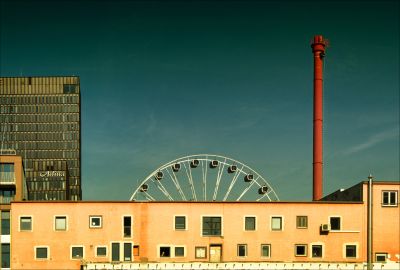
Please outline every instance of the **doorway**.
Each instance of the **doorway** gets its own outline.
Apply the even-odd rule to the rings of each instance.
[[[220,244],[212,244],[214,245],[210,245],[210,255],[209,253],[210,262],[221,262],[222,256],[222,245]]]

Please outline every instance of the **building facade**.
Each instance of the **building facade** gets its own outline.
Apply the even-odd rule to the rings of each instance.
[[[81,185],[81,147],[80,138],[81,134],[80,115],[80,86],[79,77],[0,77],[0,85],[1,151],[6,151],[13,148],[23,159],[29,200],[81,200],[82,196]]]
[[[252,269],[320,269],[324,267],[331,269],[363,269],[367,260],[367,199],[365,195],[365,183],[360,183],[362,199],[354,201],[272,202],[53,202],[12,202],[11,266],[15,269],[147,269],[151,268],[164,269]],[[374,206],[373,260],[379,269],[391,269],[399,266],[400,258],[399,222],[400,216],[398,197],[400,187],[398,183],[385,183],[373,184]]]

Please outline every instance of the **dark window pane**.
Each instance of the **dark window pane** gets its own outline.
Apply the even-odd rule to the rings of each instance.
[[[184,247],[175,247],[175,257],[183,257],[184,255]]]
[[[10,235],[10,212],[8,211],[2,211],[1,214],[1,234],[4,235]]]
[[[47,259],[48,257],[48,251],[47,247],[37,247],[36,250],[36,258],[39,259]]]
[[[131,217],[125,216],[123,220],[124,220],[124,237],[131,237]]]
[[[10,244],[1,244],[1,268],[10,268]]]
[[[97,247],[97,252],[96,250],[97,256],[101,257],[106,256],[107,251],[106,247]]]
[[[118,243],[112,243],[112,261],[120,261],[120,244]]]
[[[168,257],[172,256],[170,254],[170,247],[160,247],[160,257]]]
[[[247,247],[247,245],[238,245],[238,256],[243,257],[247,255],[246,253]]]
[[[32,221],[31,217],[21,217],[20,220],[20,230],[23,231],[31,231],[32,229]]]
[[[313,245],[312,248],[312,257],[316,257],[318,258],[322,257],[322,246],[320,245]]]
[[[72,247],[72,258],[83,258],[83,247]]]
[[[184,216],[176,216],[175,219],[175,229],[178,230],[185,230],[186,228],[186,217]]]
[[[340,217],[331,217],[330,220],[331,230],[340,230],[341,228],[341,224]]]
[[[221,234],[221,217],[203,217],[203,235],[206,236],[220,236]]]
[[[349,258],[355,258],[356,256],[356,246],[354,245],[346,245],[346,257]]]
[[[124,261],[131,261],[132,257],[132,244],[128,243],[124,243]]]
[[[251,231],[256,229],[256,218],[254,217],[245,217],[245,230],[249,231],[250,229]]]

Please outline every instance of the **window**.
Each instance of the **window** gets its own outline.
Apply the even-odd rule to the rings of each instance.
[[[184,216],[175,216],[175,230],[186,230],[186,217]]]
[[[38,259],[48,259],[49,256],[48,247],[36,247],[35,250],[35,258]]]
[[[132,235],[132,217],[130,216],[124,216],[123,219],[123,233],[124,237],[131,237]]]
[[[139,256],[140,252],[140,250],[139,245],[134,245],[133,248],[133,256]]]
[[[107,247],[102,246],[98,246],[97,248],[96,246],[96,257],[106,257],[107,255]]]
[[[386,262],[388,254],[386,253],[376,253],[375,256],[375,261],[378,262]]]
[[[32,217],[20,217],[20,231],[31,231],[32,229]]]
[[[355,245],[346,245],[345,248],[345,254],[346,258],[356,258],[357,256],[357,246]]]
[[[296,219],[296,227],[299,228],[307,228],[308,226],[308,217],[306,216],[297,216]]]
[[[1,235],[10,235],[10,212],[8,211],[1,211]]]
[[[269,244],[262,244],[261,247],[261,256],[264,257],[270,257],[271,255],[271,245]]]
[[[202,235],[205,236],[221,236],[222,234],[221,217],[203,217],[202,222]]]
[[[295,256],[307,256],[307,245],[305,244],[296,244],[295,247]]]
[[[341,218],[339,217],[330,217],[330,224],[331,230],[340,230],[341,228]]]
[[[72,246],[71,249],[71,259],[82,259],[84,256],[84,250],[83,246]]]
[[[195,257],[196,259],[200,259],[207,258],[207,247],[195,247]]]
[[[239,257],[243,257],[247,256],[247,244],[238,244],[237,247],[237,256]]]
[[[185,251],[184,247],[175,247],[175,257],[184,257],[185,253]]]
[[[282,230],[282,217],[271,217],[271,230],[277,230],[275,231],[280,230],[278,231]]]
[[[130,243],[124,243],[124,261],[131,261],[132,259],[132,244]]]
[[[120,261],[120,244],[118,243],[112,243],[111,246],[111,260],[114,261]]]
[[[56,216],[55,219],[55,230],[58,231],[63,231],[67,230],[67,220],[66,216]]]
[[[102,216],[90,216],[89,219],[89,227],[92,228],[101,228],[102,226]]]
[[[382,191],[382,205],[385,206],[397,206],[398,195],[397,197],[397,191]]]
[[[255,231],[256,229],[256,217],[245,217],[245,230],[248,231]]]
[[[171,248],[168,246],[161,246],[159,249],[159,256],[162,257],[171,257]]]
[[[10,268],[10,244],[6,243],[2,243],[4,244],[1,244],[1,268]]]
[[[315,258],[322,258],[322,245],[312,245],[312,257]]]

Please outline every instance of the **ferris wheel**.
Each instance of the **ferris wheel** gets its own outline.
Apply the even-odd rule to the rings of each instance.
[[[141,182],[135,189],[130,199],[132,201],[280,201],[272,186],[262,176],[248,166],[236,160],[223,156],[207,154],[198,154],[179,158],[171,161],[163,165],[155,170]]]

